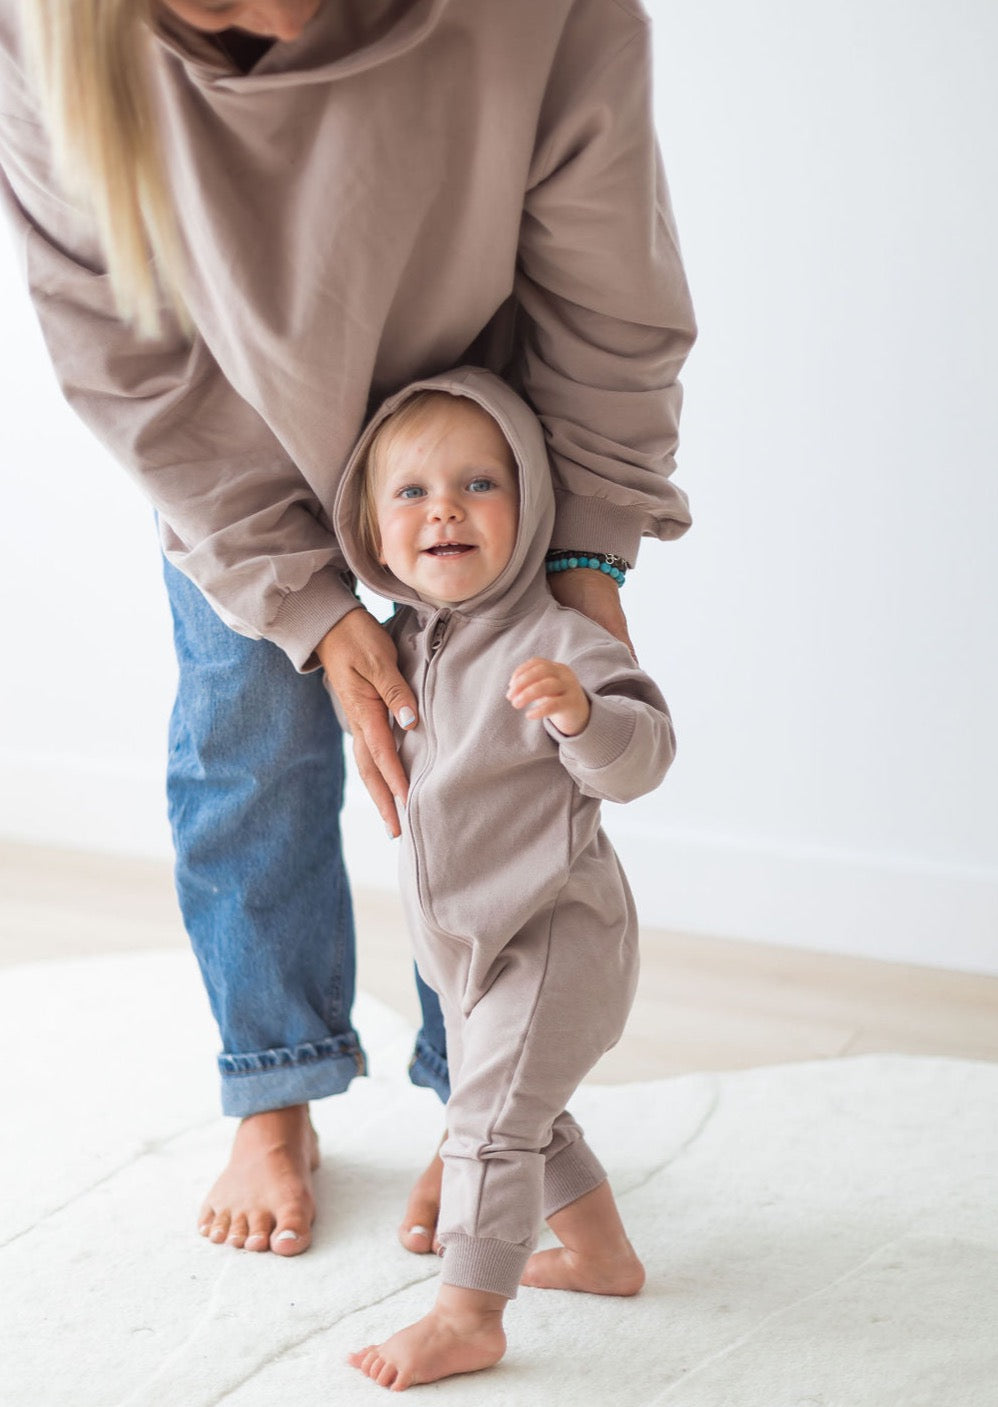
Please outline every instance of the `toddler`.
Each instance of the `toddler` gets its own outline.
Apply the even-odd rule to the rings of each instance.
[[[503,1311],[520,1284],[628,1296],[642,1288],[644,1271],[624,1232],[605,1173],[565,1106],[585,1074],[622,1034],[637,978],[637,924],[627,881],[600,824],[599,799],[625,801],[657,787],[673,758],[674,738],[666,703],[623,645],[578,612],[557,605],[545,581],[555,501],[542,429],[532,411],[505,383],[484,370],[466,368],[410,387],[385,402],[360,440],[343,478],[334,513],[339,541],[357,578],[399,605],[388,626],[419,704],[419,724],[397,738],[409,780],[401,852],[402,889],[417,967],[442,1000],[451,1084],[438,1235],[443,1257],[439,1293],[430,1314],[385,1341],[352,1354],[349,1361],[383,1386],[396,1390],[493,1365],[504,1353]],[[557,1250],[533,1251],[544,1218],[562,1244]]]

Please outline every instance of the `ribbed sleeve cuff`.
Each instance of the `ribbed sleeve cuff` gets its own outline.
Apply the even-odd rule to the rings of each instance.
[[[635,563],[646,516],[634,510],[624,509],[603,499],[558,493],[556,497],[556,517],[550,549],[583,549],[622,556],[631,566]]]
[[[569,737],[559,732],[548,720],[544,721],[545,729],[558,744],[563,758],[591,772],[608,766],[620,758],[630,743],[637,722],[633,710],[617,708],[609,701],[599,696],[589,695],[591,711],[586,728],[579,734]]]
[[[584,1139],[578,1138],[546,1162],[544,1184],[544,1215],[546,1219],[602,1184],[607,1178],[607,1173]]]
[[[360,607],[361,603],[351,590],[341,571],[330,567],[314,574],[302,590],[286,594],[275,618],[266,631],[266,637],[282,648],[300,673],[307,673],[320,667],[315,649],[326,633],[351,611]]]
[[[442,1265],[441,1279],[445,1284],[498,1294],[510,1299],[515,1298],[522,1273],[532,1248],[499,1240],[455,1234],[447,1236]]]

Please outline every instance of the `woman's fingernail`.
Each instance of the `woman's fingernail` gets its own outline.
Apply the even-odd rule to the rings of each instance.
[[[276,1234],[275,1240],[279,1242],[284,1241],[296,1241],[300,1239],[298,1233],[290,1229],[286,1229]]]
[[[395,832],[390,824],[386,823],[385,828],[386,833],[389,839],[395,839]]]
[[[397,715],[397,720],[402,728],[407,728],[416,722],[416,716],[414,712],[410,707],[406,706],[401,709]]]
[[[410,1226],[408,1233],[410,1235],[419,1235],[431,1239],[432,1235],[431,1231],[427,1228],[419,1225]]]

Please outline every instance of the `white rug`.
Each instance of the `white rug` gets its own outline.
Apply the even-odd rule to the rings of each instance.
[[[413,1399],[481,1407],[575,1407],[996,1407],[998,1397],[998,1065],[895,1057],[869,1057],[581,1091],[573,1107],[610,1170],[628,1228],[649,1270],[648,1288],[632,1302],[523,1289],[507,1316],[511,1349],[501,1366],[487,1373],[412,1390]],[[431,1302],[437,1261],[402,1252],[393,1232],[411,1177],[430,1156],[442,1122],[435,1097],[410,1087],[403,1075],[411,1034],[399,1017],[369,998],[357,1013],[374,1074],[314,1109],[326,1160],[319,1176],[320,1218],[313,1250],[297,1260],[245,1254],[206,1244],[192,1232],[197,1203],[226,1157],[231,1126],[215,1114],[214,1034],[193,963],[185,954],[155,954],[25,966],[0,975],[4,1145],[0,1275],[0,1399],[6,1407],[336,1407],[395,1401],[343,1363],[346,1353],[412,1320]]]

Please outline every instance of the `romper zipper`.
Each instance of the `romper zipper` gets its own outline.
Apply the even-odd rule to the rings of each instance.
[[[428,721],[431,712],[424,707],[428,696],[434,663],[447,634],[451,613],[442,609],[430,625],[425,664],[422,673],[420,692],[420,726],[426,729],[427,749],[424,764],[417,776],[411,778],[407,806],[410,833],[412,837],[412,853],[419,906],[428,922],[432,922],[430,910],[425,897],[418,832],[418,796],[422,779],[432,765],[436,749],[436,739]]]

